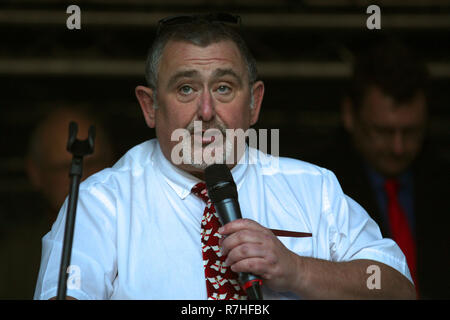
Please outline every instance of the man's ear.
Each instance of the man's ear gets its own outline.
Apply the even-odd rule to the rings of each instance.
[[[135,90],[136,96],[141,108],[144,117],[148,127],[153,128],[155,127],[155,111],[154,107],[155,103],[154,99],[153,90],[147,87],[143,86],[137,86]]]
[[[355,120],[355,112],[353,104],[350,98],[349,97],[345,97],[342,101],[341,106],[341,120],[346,131],[350,133],[353,132],[354,128]]]
[[[257,121],[258,120],[264,94],[264,83],[261,81],[257,81],[252,85],[253,91],[253,107],[250,111],[250,125],[254,125]]]

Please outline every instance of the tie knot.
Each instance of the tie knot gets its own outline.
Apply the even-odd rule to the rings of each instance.
[[[191,192],[195,195],[200,198],[205,202],[208,202],[209,200],[208,194],[207,193],[206,184],[203,182],[199,182],[192,188]]]
[[[399,184],[398,180],[396,179],[387,179],[385,182],[385,189],[388,196],[396,196],[398,192]]]

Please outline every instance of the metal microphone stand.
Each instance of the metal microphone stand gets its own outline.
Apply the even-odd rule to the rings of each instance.
[[[74,155],[73,156],[69,175],[71,179],[67,211],[64,238],[58,284],[57,300],[66,300],[67,282],[68,275],[67,270],[70,263],[75,222],[78,197],[79,185],[82,177],[83,157],[93,153],[94,149],[95,131],[95,127],[91,126],[89,129],[88,139],[81,141],[77,139],[78,125],[74,122],[70,122],[69,127],[69,137],[67,145],[67,150]]]

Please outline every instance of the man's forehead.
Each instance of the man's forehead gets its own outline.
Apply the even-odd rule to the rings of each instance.
[[[235,43],[230,40],[225,40],[212,43],[206,46],[199,46],[189,42],[170,40],[166,45],[162,54],[160,70],[164,68],[164,71],[172,71],[176,70],[178,71],[182,69],[186,70],[210,66],[211,65],[223,65],[222,69],[233,69],[237,72],[246,65]]]
[[[366,93],[365,98],[362,105],[363,109],[373,112],[375,111],[382,112],[395,111],[399,109],[403,110],[408,108],[412,111],[412,109],[420,110],[426,107],[426,100],[423,91],[417,91],[415,94],[411,95],[411,98],[405,101],[398,101],[393,97],[377,87],[373,86],[368,89]]]
[[[389,122],[423,122],[426,114],[426,100],[421,92],[418,92],[409,102],[398,103],[395,99],[384,93],[379,88],[373,88],[367,96],[363,105],[362,111],[361,115],[368,120],[386,123]]]

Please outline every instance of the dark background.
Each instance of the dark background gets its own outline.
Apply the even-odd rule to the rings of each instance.
[[[226,11],[241,15],[246,39],[257,60],[261,79],[265,82],[266,90],[261,116],[257,128],[280,128],[280,155],[308,159],[325,145],[340,126],[339,103],[348,82],[353,51],[364,46],[368,39],[379,31],[366,29],[366,21],[369,16],[366,12],[368,4],[378,4],[381,9],[382,32],[397,36],[424,58],[430,70],[432,81],[429,103],[431,107],[430,138],[438,147],[440,153],[450,164],[450,1],[437,0],[427,1],[414,0],[370,1],[333,0],[303,1],[257,0],[246,1],[127,0],[97,0],[75,1],[42,0],[26,1],[3,0],[0,5],[0,135],[1,139],[0,160],[0,199],[24,199],[32,192],[23,167],[28,139],[34,126],[50,107],[75,104],[88,106],[103,118],[112,135],[118,158],[131,147],[154,136],[154,131],[147,128],[134,94],[135,85],[144,84],[144,65],[148,48],[153,39],[157,20],[172,14],[197,12]],[[81,30],[68,30],[66,26],[66,7],[76,3],[81,9]]]

